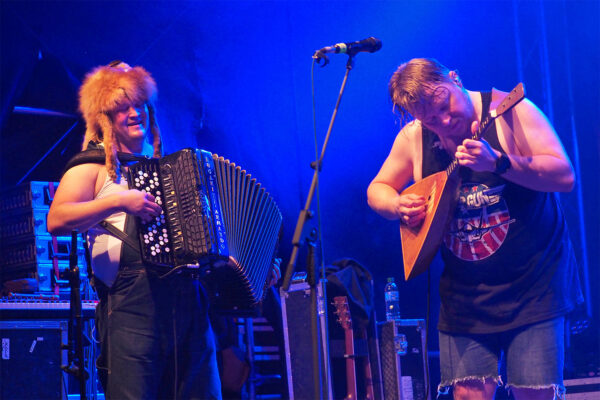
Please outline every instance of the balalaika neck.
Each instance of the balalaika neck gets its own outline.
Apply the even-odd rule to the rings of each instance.
[[[495,118],[488,114],[480,124],[478,129],[471,137],[472,140],[480,140],[483,135],[491,125]],[[446,169],[447,176],[449,177],[455,173],[458,169],[459,163],[455,156]]]

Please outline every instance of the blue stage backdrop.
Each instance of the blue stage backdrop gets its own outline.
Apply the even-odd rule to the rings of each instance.
[[[95,66],[118,59],[149,69],[159,85],[158,115],[168,153],[187,147],[200,147],[225,156],[251,172],[271,192],[283,212],[285,229],[279,255],[288,262],[291,238],[299,210],[303,207],[313,173],[309,165],[315,154],[311,90],[311,54],[323,46],[375,36],[383,41],[383,48],[374,54],[359,53],[351,72],[324,161],[320,189],[320,208],[314,201],[313,210],[320,209],[324,263],[351,256],[372,271],[375,277],[377,313],[383,318],[383,288],[386,276],[394,276],[400,287],[402,315],[408,318],[426,317],[427,276],[403,283],[398,223],[387,221],[372,212],[366,203],[366,188],[382,164],[400,127],[387,94],[387,81],[400,63],[414,57],[433,57],[459,72],[466,87],[475,90],[498,89],[509,90],[523,80],[530,98],[551,118],[579,174],[577,190],[561,196],[580,261],[582,278],[587,278],[589,300],[588,307],[598,322],[600,234],[598,167],[600,148],[600,59],[599,3],[594,1],[513,1],[212,1],[168,2],[141,1],[85,2],[2,2],[2,44],[1,183],[4,188],[23,180],[59,180],[63,164],[80,144],[83,128],[76,111],[77,89],[85,73]],[[321,146],[345,71],[346,55],[331,55],[329,66],[314,69],[317,142]],[[432,267],[432,328],[437,321],[437,281],[442,269],[437,259]],[[15,106],[55,110],[72,116],[55,116],[16,113]],[[58,145],[28,175],[28,171],[59,141]],[[297,269],[303,269],[305,261],[301,255]],[[431,348],[437,347],[434,334]]]

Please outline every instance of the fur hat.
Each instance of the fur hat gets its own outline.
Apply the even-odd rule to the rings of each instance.
[[[115,110],[124,103],[129,101],[134,104],[145,103],[148,107],[150,131],[154,150],[153,157],[160,157],[162,145],[160,130],[157,123],[154,102],[157,90],[155,82],[150,73],[142,67],[138,66],[132,68],[124,63],[117,62],[108,66],[99,66],[86,75],[79,92],[79,107],[86,123],[86,130],[83,143],[83,150],[86,150],[90,142],[103,143],[106,155],[106,167],[112,180],[117,182],[120,170],[117,155],[118,144],[113,129],[113,125],[109,113]]]

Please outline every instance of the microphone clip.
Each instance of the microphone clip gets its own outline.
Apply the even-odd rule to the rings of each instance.
[[[324,50],[325,48],[315,51],[315,52],[312,57],[315,61],[316,63],[320,65],[320,67],[324,67],[329,63],[329,59],[326,55]],[[324,61],[322,65],[321,64],[322,59]]]

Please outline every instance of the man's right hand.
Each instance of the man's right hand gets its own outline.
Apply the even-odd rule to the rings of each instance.
[[[145,192],[134,189],[132,189],[120,193],[122,208],[128,213],[141,218],[143,222],[148,222],[152,220],[152,218],[159,216],[162,212],[161,206],[156,203],[153,195]]]
[[[394,208],[401,222],[411,228],[420,225],[423,221],[427,212],[427,204],[425,198],[422,196],[414,194],[406,194],[404,195],[398,195],[394,200]]]

